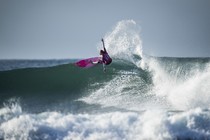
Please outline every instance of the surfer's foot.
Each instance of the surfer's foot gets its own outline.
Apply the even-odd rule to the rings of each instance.
[[[91,61],[92,64],[98,64],[97,60],[96,62]]]

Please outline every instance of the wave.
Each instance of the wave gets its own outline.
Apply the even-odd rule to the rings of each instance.
[[[126,70],[128,71],[134,67],[132,64],[127,64],[123,62],[119,64],[117,59],[110,67],[107,67],[108,71],[107,73],[103,73],[102,65],[98,65],[90,69],[83,69],[75,66],[74,63],[65,64],[51,67],[28,68],[18,69],[7,71],[1,71],[0,74],[1,82],[0,86],[1,85],[0,89],[3,91],[15,90],[19,90],[24,92],[24,89],[27,93],[27,91],[48,92],[46,91],[54,92],[59,91],[60,93],[63,89],[64,92],[71,91],[76,91],[86,86],[93,81],[97,81],[106,80],[110,78],[111,76],[116,74],[120,70]]]
[[[96,104],[100,104],[106,107],[109,106],[113,106],[133,110],[142,110],[154,108],[165,109],[183,110],[198,107],[204,108],[209,107],[210,103],[209,96],[210,94],[208,88],[210,85],[210,58],[162,58],[148,57],[150,58],[144,58],[141,60],[145,67],[134,67],[127,71],[119,70],[118,74],[101,87],[97,89],[90,90],[90,95],[82,98],[80,100],[90,104],[94,103]]]
[[[101,65],[88,69],[83,69],[79,68],[74,65],[75,60],[68,61],[71,63],[48,67],[28,68],[20,69],[16,69],[9,71],[0,71],[0,83],[1,103],[12,97],[18,97],[31,99],[35,98],[44,102],[48,103],[50,98],[52,103],[55,99],[55,98],[61,102],[65,99],[71,101],[79,101],[89,104],[95,104],[107,107],[113,107],[136,111],[157,108],[173,110],[184,110],[197,107],[206,108],[210,105],[210,93],[208,89],[210,85],[210,58],[169,58],[165,57],[161,58],[148,56],[142,53],[142,42],[139,35],[140,29],[133,20],[119,22],[113,30],[105,36],[105,41],[107,49],[113,59],[113,63],[107,67],[107,72],[104,73]]]
[[[148,110],[140,113],[132,112],[114,112],[95,114],[74,114],[68,113],[66,114],[58,112],[45,112],[34,114],[26,113],[22,112],[21,108],[18,104],[14,104],[11,106],[6,106],[0,109],[0,139],[62,139],[66,140],[71,139],[119,139],[139,139],[157,139],[161,140],[168,139],[209,139],[210,137],[209,131],[210,127],[209,123],[210,115],[210,111],[199,108],[192,109],[185,112],[167,112],[159,110]]]
[[[162,108],[180,110],[198,107],[204,108],[209,106],[210,104],[208,87],[210,86],[210,58],[195,58],[191,59],[187,58],[165,58],[149,57],[138,60],[144,63],[144,67],[139,67],[131,62],[120,59],[115,59],[111,65],[107,67],[107,71],[105,74],[100,64],[95,67],[87,69],[78,68],[72,63],[52,67],[38,68],[29,68],[6,71],[0,71],[0,83],[1,103],[12,97],[30,98],[29,99],[36,98],[44,102],[51,99],[53,102],[54,98],[61,100],[66,99],[70,101],[76,100],[91,104],[98,104],[106,107],[110,106],[133,110],[143,110],[153,108]]]
[[[209,94],[210,93],[207,89],[210,85],[210,63],[209,58],[161,58],[157,59],[152,59],[148,61],[147,65],[148,65],[150,70],[153,74],[153,80],[154,86],[152,92],[155,96],[165,98],[170,105],[174,108],[179,109],[188,109],[198,107],[206,108],[210,105]]]

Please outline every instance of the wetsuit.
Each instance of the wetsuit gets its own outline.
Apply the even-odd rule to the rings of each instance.
[[[102,56],[102,61],[105,65],[109,65],[112,61],[112,60],[106,51],[105,51]]]

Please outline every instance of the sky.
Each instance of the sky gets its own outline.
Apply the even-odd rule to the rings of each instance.
[[[133,20],[140,26],[141,30],[140,35],[142,40],[143,52],[146,54],[156,56],[181,57],[210,57],[210,0],[102,0],[17,0],[0,0],[0,59],[51,59],[74,58],[83,58],[87,57],[98,56],[97,44],[100,43],[101,38],[105,36],[108,32],[112,31],[113,27],[120,21],[125,20]]]

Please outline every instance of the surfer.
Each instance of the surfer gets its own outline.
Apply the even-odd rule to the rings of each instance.
[[[106,50],[105,45],[103,38],[101,40],[103,45],[103,49],[105,50],[100,50],[100,55],[102,55],[102,59],[98,61],[100,62],[99,63],[103,64],[103,68],[104,72],[106,71],[105,66],[105,65],[109,65],[112,61],[112,58],[111,58]]]
[[[106,50],[105,45],[103,38],[102,37],[102,41],[101,39],[103,46],[103,50],[100,50],[100,55],[102,55],[102,58],[97,61],[93,62],[94,61],[90,60],[92,64],[99,64],[97,63],[102,64],[103,64],[103,71],[105,72],[106,71],[105,66],[105,65],[109,65],[112,61],[112,58],[111,58]]]

